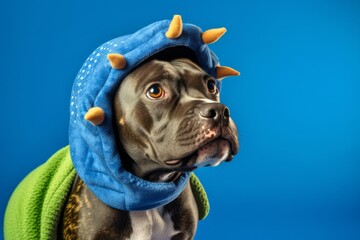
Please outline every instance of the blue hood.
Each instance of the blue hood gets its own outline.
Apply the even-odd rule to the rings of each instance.
[[[122,80],[141,63],[155,54],[165,49],[180,46],[189,48],[193,51],[200,66],[208,73],[216,78],[216,67],[219,60],[201,39],[202,30],[192,24],[184,24],[181,36],[175,39],[169,39],[165,35],[170,23],[169,19],[152,24],[130,35],[119,37],[105,43],[96,49],[87,59],[80,70],[74,82],[71,99],[69,136],[70,140],[71,157],[77,173],[95,195],[104,203],[114,208],[124,210],[146,210],[166,204],[178,197],[185,187],[189,179],[190,173],[183,173],[176,182],[149,182],[139,178],[125,170],[121,161],[115,139],[113,125],[113,111],[112,107],[114,94]],[[102,124],[95,126],[83,118],[88,110],[95,106],[99,107],[104,110],[105,118]],[[125,68],[120,70],[112,68],[106,56],[110,53],[121,53],[125,58],[127,64]],[[216,83],[220,86],[220,81]]]

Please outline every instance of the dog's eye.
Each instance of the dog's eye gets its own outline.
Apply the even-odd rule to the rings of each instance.
[[[209,93],[213,94],[217,94],[218,92],[218,88],[217,88],[215,80],[210,79],[210,80],[207,81],[207,86]]]
[[[162,87],[158,84],[154,84],[150,86],[146,94],[148,98],[153,99],[158,99],[163,97],[165,93],[165,92]]]

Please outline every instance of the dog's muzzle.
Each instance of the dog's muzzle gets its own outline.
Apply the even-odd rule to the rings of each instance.
[[[180,145],[183,139],[186,139],[186,143],[193,142],[190,147],[191,151],[184,158],[180,159],[167,161],[166,163],[170,165],[181,165],[180,170],[189,168],[193,169],[194,168],[206,166],[217,166],[223,161],[230,161],[238,151],[239,147],[237,135],[237,130],[235,125],[230,117],[230,112],[227,106],[224,105],[217,102],[210,102],[212,103],[205,102],[195,107],[193,119],[197,119],[189,126],[187,125],[189,129],[181,129],[182,132],[188,132],[185,137],[183,135],[180,141]],[[189,131],[190,128],[194,131]]]
[[[193,166],[199,167],[208,166],[215,166],[219,165],[222,161],[226,160],[231,159],[233,155],[237,153],[238,149],[237,139],[235,139],[235,135],[229,135],[229,131],[234,131],[234,129],[229,129],[230,117],[230,112],[227,106],[219,103],[205,103],[200,107],[198,111],[199,117],[204,119],[210,126],[208,133],[204,136],[206,140],[202,143],[202,145],[197,151],[197,158]]]

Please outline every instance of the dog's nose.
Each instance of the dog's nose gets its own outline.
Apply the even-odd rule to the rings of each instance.
[[[226,124],[229,122],[230,115],[230,111],[229,110],[225,105],[218,103],[206,103],[201,106],[199,110],[199,115],[203,118],[216,120],[214,121],[221,121]]]

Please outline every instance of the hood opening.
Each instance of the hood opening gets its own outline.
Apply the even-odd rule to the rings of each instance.
[[[156,53],[142,62],[141,64],[144,64],[154,59],[164,61],[169,61],[180,58],[186,58],[192,61],[198,65],[200,66],[199,62],[194,51],[188,47],[184,46],[173,46],[175,47],[170,47],[162,50]]]

